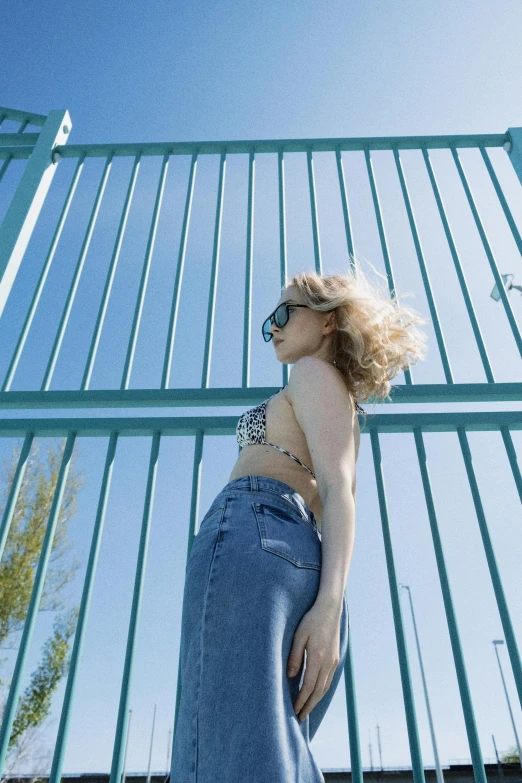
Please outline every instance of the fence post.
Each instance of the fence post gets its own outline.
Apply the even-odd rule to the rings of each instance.
[[[504,148],[507,152],[512,164],[521,184],[522,184],[522,127],[517,127],[515,128],[508,128],[508,133],[510,137],[510,140],[504,144]]]
[[[66,143],[72,124],[67,110],[52,110],[47,117],[39,134],[20,181],[0,227],[0,318],[10,292],[56,169],[56,163],[51,159],[54,146]]]

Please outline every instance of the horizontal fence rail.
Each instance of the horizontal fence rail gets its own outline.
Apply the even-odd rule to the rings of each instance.
[[[151,435],[156,431],[171,435],[194,435],[200,429],[211,435],[232,435],[235,431],[238,416],[213,416],[203,417],[178,416],[174,417],[95,418],[23,419],[5,419],[0,422],[0,437],[10,437],[30,431],[35,435],[43,437],[65,437],[70,429],[89,437],[107,436],[113,429],[130,436]],[[501,430],[503,426],[515,430],[522,429],[522,420],[520,411],[490,411],[485,412],[431,413],[405,413],[375,414],[364,427],[365,432],[375,431],[388,433],[413,432],[421,425],[424,432],[445,432],[458,431],[458,427],[464,427],[469,431],[482,431]]]
[[[326,152],[338,149],[342,151],[351,151],[407,149],[450,149],[454,147],[466,148],[495,147],[502,147],[512,141],[508,132],[503,134],[491,134],[391,137],[337,137],[317,139],[288,139],[264,140],[219,141],[124,143],[55,145],[54,152],[62,158],[70,157],[74,158],[83,157],[134,156],[138,154],[143,156],[184,155],[194,154],[198,155],[235,154],[294,152]],[[29,157],[30,150],[18,150],[14,153],[19,158]],[[4,150],[0,154],[4,157],[9,153]]]
[[[0,409],[46,409],[132,407],[193,407],[253,405],[276,393],[280,387],[251,387],[245,388],[215,387],[206,389],[129,389],[121,391],[108,389],[82,391],[64,391],[60,390],[43,392],[23,391],[0,392]],[[384,400],[383,404],[402,403],[477,403],[511,401],[519,401],[522,397],[522,383],[499,383],[493,384],[474,383],[397,385],[392,387],[390,400]],[[371,416],[367,421],[373,421]]]

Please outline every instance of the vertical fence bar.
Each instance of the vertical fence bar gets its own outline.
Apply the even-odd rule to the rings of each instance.
[[[395,630],[407,726],[411,756],[414,783],[425,783],[424,771],[411,678],[406,643],[393,551],[382,467],[382,458],[379,439],[379,433],[377,427],[370,427],[370,433],[380,512],[387,569]]]
[[[142,314],[155,241],[168,168],[170,151],[164,154],[155,200],[143,266],[133,319],[127,353],[124,366],[123,375],[120,387],[122,390],[128,388],[135,352],[139,328]]]
[[[518,460],[512,437],[508,426],[505,425],[500,426],[500,430],[504,444],[519,496],[521,502],[522,504],[522,477],[520,468],[518,464]]]
[[[251,323],[252,299],[253,248],[254,214],[255,174],[255,150],[251,149],[249,156],[248,200],[247,209],[247,229],[244,307],[243,350],[242,373],[242,387],[249,387],[250,375],[250,361],[252,328]]]
[[[394,148],[393,152],[402,193],[418,261],[434,329],[446,380],[448,384],[454,383],[453,376],[441,326],[425,260],[410,198],[406,182],[398,149]]]
[[[10,163],[13,158],[13,154],[12,153],[8,153],[0,169],[0,184],[8,167]]]
[[[120,698],[110,777],[110,783],[121,783],[121,779],[123,767],[125,742],[128,728],[128,715],[130,694],[136,642],[144,585],[149,539],[159,457],[161,435],[160,431],[155,431],[152,438],[141,531],[132,602]]]
[[[322,264],[320,247],[319,224],[317,210],[317,202],[313,162],[312,151],[310,148],[307,152],[307,161],[310,199],[312,226],[313,240],[314,249],[315,265],[317,274],[322,274]]]
[[[31,446],[34,438],[33,433],[27,433],[25,437],[14,476],[10,487],[8,496],[0,527],[0,561],[2,559],[14,514],[19,493],[28,464]]]
[[[49,779],[49,783],[60,783],[61,779],[73,704],[75,687],[81,658],[84,635],[86,627],[103,531],[118,438],[118,432],[112,432],[110,436],[104,469],[91,544],[82,593],[80,608],[74,637],[74,641],[61,713],[57,737]]]
[[[352,647],[352,631],[349,627],[347,655],[344,668],[346,705],[349,741],[350,753],[351,783],[363,783],[363,770],[359,731],[359,722],[357,708]],[[348,606],[348,601],[345,596]]]
[[[388,246],[385,229],[375,177],[373,169],[373,161],[372,161],[369,147],[365,147],[364,152],[368,177],[370,186],[379,235],[388,282],[388,287],[391,294],[395,289],[395,281]],[[403,369],[406,385],[414,384],[409,366]]]
[[[217,279],[218,275],[221,232],[223,209],[223,199],[225,183],[226,163],[226,148],[221,152],[215,223],[209,299],[208,304],[206,335],[204,353],[202,377],[202,388],[208,388],[210,373],[210,368],[214,325],[215,305],[217,289]]]
[[[135,157],[116,237],[114,247],[98,312],[84,372],[80,388],[84,390],[89,388],[104,321],[118,263],[126,226],[141,160],[141,150]]]
[[[0,183],[10,163],[13,158],[12,152],[8,153],[0,170]],[[20,128],[18,129],[17,134],[22,134],[30,120],[26,120],[26,122],[21,124]],[[8,116],[6,113],[0,115],[0,127]],[[2,140],[0,135],[0,145]]]
[[[286,207],[285,184],[284,151],[282,147],[278,151],[278,195],[279,217],[280,255],[280,274],[281,288],[286,285],[288,271],[287,264],[286,229]],[[283,364],[283,384],[288,383],[289,372],[287,364]]]
[[[30,123],[30,119],[26,118],[21,122],[21,124],[17,131],[18,134],[23,134],[26,128]]]
[[[367,171],[379,236],[385,269],[387,274],[389,291],[392,292],[395,287],[395,282],[385,229],[377,186],[370,149],[366,146],[364,153]]]
[[[66,143],[72,125],[68,111],[53,110],[49,114],[43,126],[20,181],[0,227],[0,318],[2,314],[38,217],[56,170],[56,165],[52,159],[51,153],[54,146]]]
[[[202,457],[204,441],[204,430],[198,430],[196,434],[193,462],[192,482],[191,503],[189,521],[189,533],[187,547],[186,561],[187,563],[195,536],[195,524],[199,511],[199,501],[201,481]],[[174,739],[176,731],[181,693],[181,649],[179,650],[175,710],[172,749],[172,755],[170,763],[169,772],[173,762],[174,756]]]
[[[340,148],[338,147],[335,152],[341,199],[347,246],[349,257],[351,274],[355,274],[354,253],[354,248],[352,230],[346,186],[342,157]]]
[[[177,318],[179,310],[179,304],[186,254],[186,249],[194,189],[196,169],[197,165],[197,153],[193,153],[192,155],[182,228],[181,232],[180,243],[173,294],[168,326],[164,362],[160,388],[163,389],[167,388],[171,370],[174,341],[176,332]]]

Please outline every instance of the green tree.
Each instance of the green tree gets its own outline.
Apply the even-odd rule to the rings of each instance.
[[[62,679],[68,672],[70,661],[69,650],[79,611],[79,606],[69,607],[62,593],[82,562],[76,560],[71,564],[65,561],[73,543],[68,539],[68,521],[77,513],[76,496],[84,481],[83,472],[78,472],[75,467],[77,452],[73,451],[38,611],[56,611],[52,633],[43,646],[41,659],[18,703],[10,739],[6,767],[12,767],[30,759],[34,765],[37,750],[36,745],[50,711],[52,696]],[[48,443],[46,471],[38,457],[39,446],[36,440],[31,449],[0,566],[0,648],[13,650],[17,649],[20,639],[14,640],[13,636],[23,629],[54,495],[65,443],[60,448]],[[0,506],[0,518],[3,514],[21,450],[19,446],[4,464],[5,484],[3,502]],[[1,711],[3,715],[10,685],[0,677],[1,699]],[[0,674],[8,658],[2,658],[0,662]]]
[[[508,750],[500,754],[502,763],[519,763],[520,759],[517,747],[515,745]]]

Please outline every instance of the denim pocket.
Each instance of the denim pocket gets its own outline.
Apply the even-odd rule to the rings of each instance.
[[[204,524],[207,527],[212,527],[220,524],[222,519],[223,513],[225,509],[225,504],[223,503],[218,506],[211,506],[203,518],[198,529],[198,534]]]
[[[262,548],[291,562],[296,566],[321,570],[322,555],[321,542],[316,531],[307,519],[301,518],[298,511],[293,512],[280,504],[268,502],[253,502],[252,504],[258,527]]]

